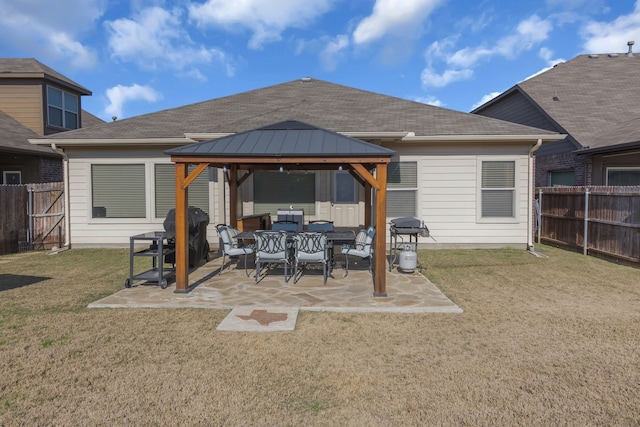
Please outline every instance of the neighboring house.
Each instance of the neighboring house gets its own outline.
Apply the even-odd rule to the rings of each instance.
[[[26,58],[0,58],[0,184],[13,184],[62,181],[62,156],[53,152],[51,148],[35,146],[29,143],[29,139],[105,122],[81,109],[81,95],[91,95],[90,91],[34,59]]]
[[[630,41],[628,54],[581,55],[565,63],[560,63],[549,70],[519,83],[492,100],[475,109],[472,113],[568,134],[566,139],[545,145],[535,153],[536,171],[536,186],[573,185],[640,185],[640,57],[632,53]]]
[[[45,146],[54,144],[68,155],[70,207],[70,244],[77,246],[127,246],[130,236],[147,231],[162,230],[167,211],[175,206],[175,167],[164,151],[171,148],[214,139],[291,119],[296,120],[386,147],[397,153],[388,168],[387,219],[410,216],[424,220],[436,241],[422,241],[430,247],[489,247],[512,246],[526,248],[530,243],[532,210],[531,153],[543,143],[565,137],[557,133],[441,108],[309,78],[293,81],[221,98],[32,140],[34,144]],[[364,223],[365,189],[345,170],[306,171],[255,171],[240,187],[238,215],[269,213],[275,218],[278,209],[293,206],[304,210],[304,220],[329,219],[339,226],[358,227]],[[210,168],[189,185],[189,204],[204,209],[210,215],[209,242],[217,241],[214,224],[229,223],[229,192],[222,168]]]

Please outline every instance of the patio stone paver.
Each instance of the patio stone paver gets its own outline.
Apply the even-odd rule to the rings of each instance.
[[[253,275],[246,277],[243,265],[232,264],[232,268],[226,267],[222,274],[219,273],[221,258],[216,258],[191,272],[189,276],[191,291],[185,294],[174,294],[175,284],[170,283],[165,290],[156,285],[139,284],[129,288],[123,288],[114,294],[89,304],[88,308],[122,308],[126,307],[167,308],[193,308],[232,309],[237,306],[264,307],[288,307],[309,311],[359,312],[424,313],[461,313],[462,309],[455,304],[424,276],[417,271],[410,274],[400,273],[395,269],[387,274],[387,297],[374,299],[372,278],[365,265],[350,262],[349,276],[343,277],[344,270],[338,268],[334,270],[334,278],[329,278],[327,284],[323,286],[322,276],[317,270],[307,269],[295,285],[292,280],[285,284],[281,269],[273,269],[256,284]]]

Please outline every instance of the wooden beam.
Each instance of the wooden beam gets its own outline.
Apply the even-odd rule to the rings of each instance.
[[[188,186],[184,185],[188,175],[188,164],[184,163],[177,163],[175,168],[176,174],[176,179],[175,183],[176,189],[175,193],[176,197],[175,225],[176,229],[175,243],[176,281],[176,293],[186,293],[189,285],[188,280],[189,267],[188,250],[188,223],[187,219],[188,201]]]
[[[248,169],[248,173],[242,176],[238,181],[238,186],[242,185],[253,173],[255,171],[252,169]]]
[[[238,196],[238,180],[237,175],[238,169],[236,164],[231,164],[229,174],[229,198],[230,202],[229,211],[230,214],[229,223],[232,227],[237,228],[237,224],[238,216],[237,212]]]
[[[352,163],[351,165],[362,177],[366,181],[375,189],[378,190],[380,189],[380,185],[377,180],[362,164],[358,163]],[[385,184],[386,186],[386,181]],[[386,162],[385,165],[386,166]]]
[[[364,185],[365,198],[364,203],[365,214],[364,219],[364,226],[369,227],[372,222],[372,189],[371,185],[367,182],[365,182]]]
[[[209,164],[207,163],[200,163],[185,179],[182,185],[183,185],[183,189],[185,189],[199,176],[201,172],[209,166]]]
[[[386,224],[387,182],[387,163],[382,164],[378,164],[376,170],[376,177],[379,188],[376,192],[376,222],[375,250],[374,254],[375,258],[374,271],[374,297],[386,297]]]
[[[196,164],[205,163],[220,165],[228,165],[232,164],[243,165],[274,164],[278,165],[282,164],[317,165],[324,165],[355,164],[371,164],[390,163],[390,157],[320,157],[275,157],[271,156],[249,157],[228,157],[228,158],[200,156],[172,156],[171,159],[174,163],[192,163]]]

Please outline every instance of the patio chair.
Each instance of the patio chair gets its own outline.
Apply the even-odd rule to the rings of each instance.
[[[256,248],[255,267],[256,265],[255,280],[257,284],[260,276],[260,271],[263,264],[266,264],[268,270],[269,265],[280,263],[284,264],[284,273],[285,283],[288,282],[288,268],[290,261],[290,251],[287,242],[287,232],[282,230],[278,231],[267,231],[259,230],[254,233],[256,244]]]
[[[244,254],[244,260],[245,272],[248,278],[249,274],[250,274],[247,269],[247,259],[248,255],[254,253],[254,248],[250,245],[242,245],[236,237],[239,231],[230,226],[222,224],[215,227],[223,243],[222,248],[223,257],[222,264],[220,268],[220,275],[225,267],[225,257],[229,256],[230,260],[233,257],[238,257]]]
[[[308,225],[307,226],[307,230],[310,231],[331,232],[334,231],[334,225],[333,221],[321,220],[316,220],[314,221],[310,221]]]
[[[298,223],[294,221],[282,220],[278,220],[280,221],[273,221],[271,229],[275,231],[292,231],[294,232],[298,230]]]
[[[361,229],[356,236],[355,244],[351,245],[343,245],[341,251],[345,256],[345,262],[346,270],[344,276],[345,278],[348,274],[348,260],[350,255],[360,257],[360,258],[369,260],[369,272],[371,272],[372,264],[372,256],[373,252],[372,243],[376,231],[374,227],[371,226],[366,229]]]
[[[295,263],[293,276],[295,285],[299,279],[298,270],[300,265],[305,266],[309,263],[322,263],[323,267],[323,276],[324,284],[326,285],[329,267],[329,254],[326,235],[320,232],[303,232],[294,236],[295,251],[294,256]]]

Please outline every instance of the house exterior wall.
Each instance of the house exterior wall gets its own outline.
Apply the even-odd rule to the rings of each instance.
[[[528,185],[528,152],[531,147],[526,145],[488,144],[481,146],[422,146],[411,144],[390,144],[386,146],[398,152],[400,161],[416,161],[418,166],[417,210],[415,216],[425,221],[435,240],[420,238],[420,247],[432,248],[443,247],[477,248],[482,247],[513,247],[526,248],[529,198]],[[154,195],[153,168],[156,163],[170,163],[169,158],[162,153],[168,147],[156,147],[129,149],[121,147],[88,149],[69,147],[66,151],[69,156],[71,245],[75,247],[128,247],[130,236],[148,231],[163,230],[163,218],[153,218]],[[91,164],[111,164],[144,163],[146,173],[147,215],[143,219],[92,218]],[[516,164],[516,194],[515,217],[489,221],[479,218],[480,180],[479,171],[482,160],[513,160]],[[218,242],[215,224],[229,222],[228,211],[229,195],[221,171],[217,169],[218,179],[209,183],[210,195],[209,207],[210,221],[207,238],[213,248]],[[316,216],[305,217],[305,220],[324,219],[331,206],[331,171],[319,171],[316,180]],[[249,179],[240,188],[241,215],[253,214],[251,180]],[[364,213],[364,191],[360,188],[358,205]]]
[[[550,186],[550,172],[554,172],[574,170],[574,185],[582,186],[583,185],[591,185],[588,174],[588,159],[579,157],[570,152],[566,152],[558,152],[546,155],[536,155],[535,181],[536,187],[543,187]]]
[[[159,163],[164,164],[171,164],[170,158],[162,153],[170,147],[128,149],[119,147],[114,148],[87,149],[83,148],[69,148],[65,150],[69,156],[69,171],[70,219],[71,225],[70,242],[73,247],[128,247],[130,236],[150,231],[164,231],[164,218],[154,218],[154,165]],[[92,196],[91,164],[145,164],[146,200],[146,218],[92,218]],[[207,234],[207,239],[213,245],[218,240],[214,225],[221,222],[221,193],[219,183],[209,182],[210,194],[209,203],[210,223]]]
[[[592,155],[592,177],[591,182],[587,185],[607,185],[607,168],[614,167],[629,167],[638,168],[640,165],[640,152],[634,151],[636,152],[629,152]]]
[[[11,84],[9,85],[0,85],[0,109],[25,126],[42,136],[44,133],[43,122],[44,124],[43,109],[43,90],[41,84]]]
[[[528,240],[527,236],[528,208],[530,201],[528,173],[528,152],[531,147],[522,146],[494,145],[479,147],[466,146],[408,147],[404,144],[396,144],[388,147],[397,152],[402,161],[417,160],[419,169],[418,210],[416,216],[428,226],[433,239],[420,238],[420,247],[431,248],[475,248],[508,247],[526,248]],[[479,171],[482,160],[512,160],[516,162],[516,195],[515,218],[488,221],[479,218],[480,180]]]

